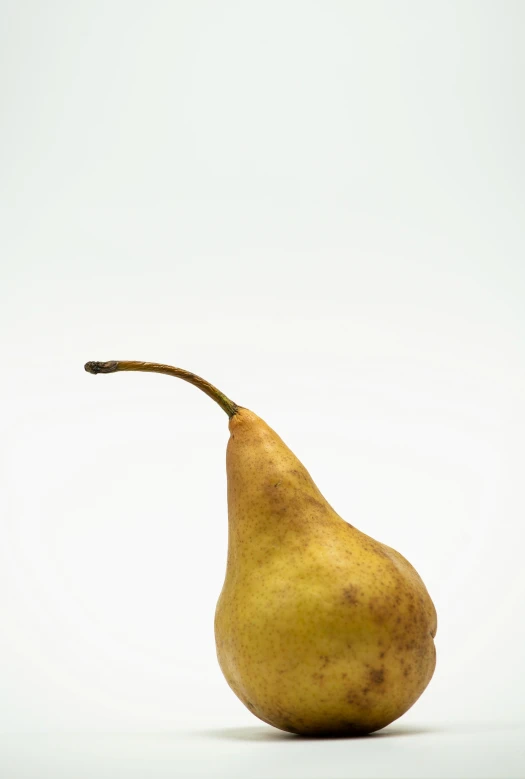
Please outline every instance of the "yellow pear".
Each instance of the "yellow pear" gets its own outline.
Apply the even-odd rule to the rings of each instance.
[[[252,412],[235,404],[208,382],[182,369],[149,362],[88,362],[85,367],[90,373],[111,373],[123,370],[159,371],[189,381],[212,397],[230,417],[227,459],[229,532],[226,578],[216,609],[215,630],[218,660],[228,684],[244,704],[260,719],[285,731],[309,735],[364,734],[383,728],[406,712],[424,691],[433,674],[436,657],[434,644],[437,622],[435,607],[418,573],[401,554],[369,537],[342,519],[323,497],[306,469],[273,429]]]

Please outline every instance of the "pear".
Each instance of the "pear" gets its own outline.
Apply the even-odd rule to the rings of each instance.
[[[129,370],[162,372],[189,381],[214,399],[229,416],[230,437],[226,454],[229,528],[226,576],[215,614],[215,636],[219,664],[230,687],[253,714],[276,728],[302,735],[362,735],[381,729],[405,713],[421,695],[433,675],[436,659],[434,642],[437,626],[436,610],[423,582],[411,564],[393,548],[380,543],[342,519],[322,495],[304,466],[271,427],[250,410],[238,406],[204,379],[178,368],[152,363],[111,361],[86,363],[86,371],[97,374]]]

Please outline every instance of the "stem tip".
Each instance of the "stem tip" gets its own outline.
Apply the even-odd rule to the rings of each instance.
[[[99,373],[107,373],[116,372],[118,365],[117,361],[97,362],[99,361],[90,361],[85,364],[84,368],[87,372],[95,375]]]

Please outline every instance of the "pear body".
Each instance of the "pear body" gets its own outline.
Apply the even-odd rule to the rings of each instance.
[[[254,413],[242,408],[231,418],[227,457],[229,530],[227,572],[214,619],[218,660],[227,682],[243,703],[260,719],[287,732],[316,735],[370,733],[389,724],[409,709],[425,689],[432,676],[436,657],[433,639],[437,625],[434,605],[419,575],[401,554],[364,534],[341,518],[327,503],[307,471],[278,435]]]

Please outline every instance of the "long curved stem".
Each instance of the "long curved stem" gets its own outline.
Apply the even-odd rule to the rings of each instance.
[[[85,364],[85,370],[91,374],[106,373],[112,373],[120,371],[136,371],[161,373],[179,378],[197,387],[211,398],[227,413],[230,418],[236,414],[239,407],[219,390],[207,381],[196,375],[183,369],[162,364],[134,361],[114,361],[102,362],[90,361]]]

